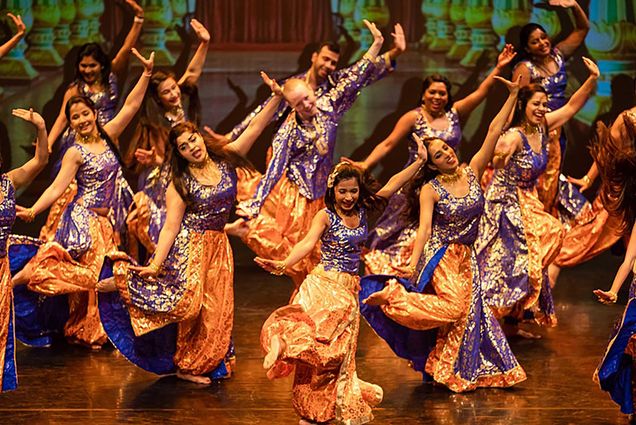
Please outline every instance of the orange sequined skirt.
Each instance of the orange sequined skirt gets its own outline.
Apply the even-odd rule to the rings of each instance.
[[[264,350],[268,349],[272,337],[276,335],[284,341],[285,349],[268,373],[270,379],[283,377],[295,371],[292,393],[293,407],[302,418],[317,422],[336,421],[347,424],[363,424],[372,420],[371,408],[381,402],[383,394],[381,387],[363,381],[357,377],[355,358],[360,319],[357,295],[359,288],[359,277],[346,273],[324,270],[320,264],[308,275],[290,304],[273,312],[262,327],[261,344]]]

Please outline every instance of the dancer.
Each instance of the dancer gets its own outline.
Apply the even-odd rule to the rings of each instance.
[[[75,79],[65,92],[61,108],[56,120],[50,130],[48,143],[50,152],[61,138],[56,156],[58,158],[54,166],[54,175],[58,173],[66,150],[75,143],[76,135],[70,126],[66,113],[66,105],[70,98],[77,96],[84,96],[90,99],[95,106],[97,121],[102,127],[114,117],[120,94],[118,89],[124,82],[124,78],[128,68],[131,48],[134,47],[141,32],[144,19],[144,9],[134,0],[126,0],[126,4],[130,7],[135,15],[132,26],[120,49],[111,61],[97,43],[87,43],[80,47],[75,64]],[[51,208],[45,224],[40,233],[40,238],[44,241],[53,241],[63,212],[76,193],[77,189],[76,183],[72,182],[64,193]],[[114,139],[113,142],[118,146],[118,140]]]
[[[64,333],[69,342],[85,345],[93,349],[99,349],[106,341],[106,336],[99,320],[95,289],[105,255],[117,247],[116,232],[122,229],[126,212],[131,202],[132,193],[123,177],[120,159],[113,141],[117,139],[138,111],[153,68],[154,53],[146,60],[133,47],[132,52],[143,63],[144,71],[119,112],[114,118],[102,127],[98,122],[96,110],[89,98],[77,95],[66,102],[66,115],[75,136],[75,143],[66,150],[59,174],[31,208],[17,207],[17,216],[26,221],[33,221],[34,217],[54,203],[75,178],[79,187],[77,193],[64,212],[54,240],[43,244],[35,256],[24,269],[14,276],[14,285],[28,284],[28,290],[47,296],[68,294],[69,306],[69,318],[64,327]]]
[[[562,108],[548,112],[548,97],[544,88],[536,84],[525,86],[520,91],[509,131],[500,138],[493,161],[495,172],[491,183],[487,191],[485,209],[480,222],[479,233],[475,246],[481,271],[487,304],[495,309],[498,317],[508,316],[507,333],[531,336],[528,332],[519,332],[518,321],[523,318],[524,311],[530,310],[538,324],[549,326],[557,325],[551,291],[547,276],[547,268],[559,251],[563,236],[563,230],[561,222],[546,212],[537,196],[536,183],[547,164],[549,132],[567,122],[585,103],[596,84],[599,74],[598,66],[586,58],[582,58],[590,73],[587,79]]]
[[[15,15],[11,13],[5,14],[9,17],[14,24],[16,28],[16,33],[6,42],[0,46],[0,58],[6,56],[19,42],[24,36],[26,32],[26,26],[22,20],[20,15]]]
[[[267,353],[263,365],[271,379],[287,376],[295,369],[293,388],[293,406],[301,418],[300,424],[329,422],[336,419],[339,423],[362,424],[372,420],[371,408],[382,401],[382,390],[379,386],[367,383],[357,377],[355,359],[359,327],[358,301],[360,252],[367,235],[367,210],[383,203],[414,175],[426,159],[426,150],[420,142],[415,161],[402,171],[391,178],[387,184],[374,195],[366,185],[360,170],[345,162],[338,163],[328,177],[325,198],[326,207],[317,212],[305,237],[294,246],[282,261],[258,257],[254,260],[266,270],[279,275],[312,252],[320,240],[321,260],[305,279],[290,304],[273,312],[262,327],[261,345]]]
[[[407,135],[409,140],[407,165],[412,162],[416,147],[413,134],[421,138],[436,137],[443,140],[458,153],[462,136],[460,121],[466,119],[488,94],[497,76],[511,62],[515,55],[512,45],[506,45],[498,57],[497,64],[475,91],[461,100],[453,102],[451,95],[451,83],[447,78],[438,74],[434,74],[424,79],[421,100],[421,106],[408,112],[401,117],[392,131],[386,139],[379,143],[364,161],[353,163],[365,170],[371,169],[387,155]],[[418,221],[407,219],[411,215],[407,209],[408,203],[405,193],[400,191],[390,199],[387,207],[375,227],[371,232],[367,243],[368,251],[363,256],[367,272],[375,274],[393,274],[407,265],[412,252]]]
[[[11,114],[33,124],[37,131],[37,139],[35,157],[23,165],[0,175],[0,392],[17,389],[17,371],[15,361],[15,345],[14,316],[10,265],[8,255],[8,241],[16,215],[16,204],[15,200],[16,190],[28,186],[35,176],[43,170],[48,161],[47,135],[45,123],[41,116],[32,110],[14,109]],[[11,16],[19,30],[21,22],[20,17]],[[3,160],[0,156],[0,167]]]
[[[242,239],[258,256],[281,260],[287,256],[293,246],[305,236],[316,213],[323,208],[326,179],[331,168],[338,124],[343,115],[353,104],[361,88],[377,77],[377,55],[383,43],[382,35],[375,25],[365,20],[365,24],[374,37],[373,43],[363,58],[342,73],[336,83],[318,98],[308,82],[295,78],[287,80],[284,86],[285,101],[294,109],[277,132],[272,142],[273,154],[265,174],[258,186],[254,198],[239,204],[240,213],[249,218]],[[285,272],[298,288],[306,275],[319,262],[319,248],[315,247],[312,253],[288,268]]]
[[[180,123],[189,121],[199,126],[201,119],[201,106],[198,94],[198,82],[204,67],[211,37],[207,29],[197,19],[191,19],[190,24],[199,42],[197,49],[190,62],[185,73],[177,80],[175,75],[162,71],[154,71],[141,110],[141,116],[125,158],[126,163],[133,167],[138,177],[138,191],[134,196],[134,207],[127,219],[128,230],[132,238],[140,243],[150,255],[154,252],[160,231],[166,219],[166,191],[171,179],[170,163],[171,149],[168,140],[170,129]],[[132,256],[138,258],[135,245],[131,244]]]
[[[632,232],[630,238],[625,257],[614,278],[611,288],[607,291],[598,289],[593,292],[603,304],[612,304],[616,302],[618,292],[631,271],[636,273],[636,200],[634,194],[636,167],[635,143],[636,139],[636,106],[623,113],[617,118],[609,131],[602,131],[593,146],[592,153],[601,174],[603,201],[611,215],[623,221],[622,233]],[[612,400],[619,404],[622,412],[630,415],[630,419],[634,421],[634,412],[633,372],[635,366],[636,340],[634,336],[636,332],[636,277],[630,286],[627,305],[615,334],[609,343],[605,353],[594,375],[594,379],[604,391],[609,392]]]
[[[204,141],[195,124],[188,122],[178,124],[171,129],[169,140],[173,154],[171,159],[172,179],[166,194],[167,216],[159,237],[155,253],[147,267],[133,266],[129,257],[124,253],[112,254],[114,278],[102,280],[99,290],[104,292],[118,290],[119,294],[101,294],[99,300],[101,316],[106,330],[112,342],[131,362],[153,373],[164,374],[177,372],[177,377],[199,384],[210,384],[212,379],[230,377],[233,367],[233,347],[231,341],[233,314],[233,274],[234,266],[231,248],[224,229],[236,198],[236,167],[246,165],[245,157],[252,145],[271,119],[282,97],[280,87],[263,72],[261,76],[274,92],[275,98],[252,121],[246,130],[233,142],[219,145],[210,140]]]
[[[379,275],[365,276],[362,280],[360,298],[365,298],[362,313],[377,334],[383,338],[398,355],[409,360],[414,369],[431,376],[433,380],[456,392],[473,390],[479,387],[509,387],[526,379],[525,373],[515,358],[497,321],[485,301],[482,281],[474,247],[480,218],[484,209],[484,196],[480,185],[481,177],[492,158],[498,138],[516,102],[519,85],[495,76],[511,90],[508,99],[490,125],[482,146],[467,166],[460,165],[455,151],[442,139],[435,137],[424,138],[430,160],[411,194],[414,203],[419,196],[419,210],[415,205],[414,212],[419,211],[419,225],[407,274],[416,282]]]

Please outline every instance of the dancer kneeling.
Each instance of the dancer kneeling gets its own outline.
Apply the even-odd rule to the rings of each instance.
[[[454,150],[440,138],[425,138],[430,159],[421,176],[426,183],[421,188],[419,197],[419,227],[407,275],[415,278],[414,282],[381,275],[372,275],[362,278],[360,299],[367,297],[362,308],[362,313],[378,335],[382,337],[399,356],[410,360],[414,369],[430,375],[436,381],[457,392],[473,390],[479,387],[508,387],[526,379],[525,373],[515,358],[498,323],[485,302],[474,245],[477,236],[478,224],[484,208],[484,195],[479,183],[482,175],[493,154],[497,140],[517,98],[519,84],[495,77],[504,82],[511,92],[505,104],[490,126],[485,141],[468,166],[461,168]],[[420,189],[418,185],[413,188],[415,192]]]
[[[325,200],[326,207],[317,213],[306,236],[294,246],[284,261],[277,261],[257,257],[255,261],[268,271],[280,275],[310,253],[320,240],[321,260],[303,282],[290,304],[275,311],[264,324],[261,335],[261,343],[267,354],[263,365],[270,379],[287,376],[295,369],[293,389],[293,404],[303,423],[336,421],[349,424],[363,424],[372,420],[371,408],[382,400],[382,389],[378,386],[364,382],[357,377],[355,362],[359,324],[358,303],[360,252],[367,235],[367,210],[383,203],[414,175],[426,159],[426,151],[420,142],[416,161],[390,179],[388,183],[374,195],[364,184],[360,169],[342,161],[333,170],[328,179]]]

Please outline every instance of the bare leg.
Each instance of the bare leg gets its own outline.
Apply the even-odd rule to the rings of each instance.
[[[550,264],[548,267],[548,273],[549,281],[551,288],[554,288],[561,270],[561,268],[555,264]]]
[[[271,339],[268,352],[264,359],[263,363],[263,367],[265,370],[269,370],[280,356],[284,350],[285,343],[278,335],[274,335]]]
[[[176,376],[180,379],[185,380],[191,382],[202,385],[209,385],[211,384],[211,380],[209,377],[193,375],[184,373],[180,371],[179,370],[176,374]]]

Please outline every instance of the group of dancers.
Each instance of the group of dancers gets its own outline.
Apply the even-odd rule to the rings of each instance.
[[[603,251],[633,229],[636,216],[636,150],[634,146],[635,109],[624,112],[609,128],[600,128],[593,145],[594,166],[582,180],[561,176],[566,140],[562,128],[583,106],[594,90],[600,69],[589,59],[582,58],[589,77],[567,99],[565,63],[584,40],[590,23],[575,0],[555,2],[574,11],[576,26],[556,47],[539,24],[523,26],[517,50],[506,44],[491,72],[472,94],[453,102],[449,79],[437,74],[424,78],[420,105],[402,116],[389,136],[361,162],[346,158],[332,165],[338,124],[364,88],[390,74],[407,45],[401,25],[395,24],[393,49],[380,55],[384,37],[372,22],[364,21],[374,40],[362,58],[346,68],[336,69],[340,51],[337,43],[322,43],[312,55],[310,69],[278,83],[262,71],[261,75],[272,95],[225,136],[201,127],[201,108],[197,87],[210,41],[209,32],[194,18],[190,25],[200,44],[182,77],[154,69],[154,53],[145,59],[134,47],[143,25],[144,10],[133,0],[125,1],[136,16],[122,47],[112,60],[94,43],[79,49],[74,82],[67,88],[60,113],[48,134],[42,117],[31,109],[15,109],[12,115],[32,123],[38,132],[34,159],[0,176],[0,374],[3,391],[16,389],[15,338],[30,346],[48,347],[57,334],[70,342],[98,350],[109,340],[130,362],[159,375],[171,374],[202,385],[231,376],[236,360],[232,339],[234,265],[228,235],[239,237],[257,256],[255,262],[270,273],[289,276],[296,287],[289,303],[273,312],[262,326],[261,339],[267,376],[272,379],[294,374],[292,401],[301,423],[363,424],[373,419],[371,411],[383,398],[382,388],[358,378],[355,359],[361,315],[394,352],[431,380],[459,393],[482,387],[511,387],[527,377],[508,345],[507,336],[537,337],[519,325],[530,320],[547,327],[557,325],[552,290],[561,267],[575,265]],[[635,351],[636,311],[634,284],[623,319],[595,376],[626,413],[633,413],[631,369],[624,356]],[[508,97],[491,123],[478,151],[466,164],[457,157],[462,134],[461,123],[486,97],[497,81],[508,89]],[[408,138],[409,162],[382,187],[368,178],[368,171],[403,139]],[[29,184],[49,161],[49,152],[55,152],[54,180],[30,208],[15,205],[15,191]],[[275,129],[264,175],[255,170],[245,157],[261,132],[274,121]],[[602,302],[613,303],[636,258],[636,236],[631,236],[625,259],[609,291],[594,291]],[[28,221],[50,209],[39,239],[10,234],[15,217]],[[132,53],[144,69],[118,111],[119,93]],[[137,126],[126,154],[120,154],[120,136],[138,113]],[[598,199],[591,205],[581,194],[599,174],[602,182]],[[26,31],[19,16],[10,15],[18,33],[0,49],[5,55]],[[136,173],[135,193],[124,174]],[[501,76],[515,63],[510,81]],[[359,278],[361,260],[368,273]],[[371,225],[374,212],[381,217]]]

